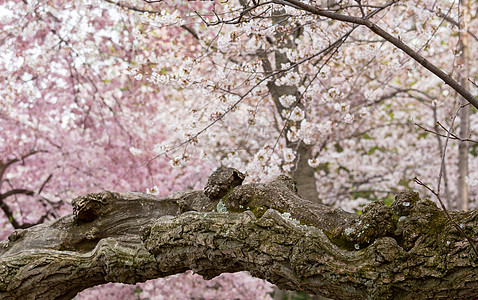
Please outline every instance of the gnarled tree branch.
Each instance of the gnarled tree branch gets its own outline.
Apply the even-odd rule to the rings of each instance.
[[[5,299],[69,299],[85,288],[108,282],[134,283],[192,270],[208,279],[224,272],[248,271],[254,276],[266,279],[284,289],[293,289],[337,299],[432,299],[469,298],[475,296],[478,289],[478,266],[469,244],[449,222],[443,212],[432,201],[420,199],[416,193],[409,191],[399,194],[391,207],[377,201],[368,205],[361,216],[325,206],[300,198],[293,180],[284,175],[269,183],[241,185],[244,175],[235,169],[223,168],[213,173],[204,191],[182,191],[163,198],[140,193],[117,193],[105,192],[83,196],[73,200],[74,213],[49,223],[14,232],[7,241],[0,243],[0,298]],[[470,237],[478,235],[478,210],[452,214],[453,218]]]

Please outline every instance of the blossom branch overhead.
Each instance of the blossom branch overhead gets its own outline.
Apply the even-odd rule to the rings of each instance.
[[[303,10],[313,14],[344,22],[367,26],[372,31],[383,38],[388,41],[411,57],[417,62],[441,79],[463,97],[476,108],[478,109],[478,99],[458,82],[439,68],[403,42],[400,38],[395,37],[370,20],[365,18],[344,15],[316,7],[302,2],[298,0],[273,0],[274,3],[285,5]],[[394,0],[389,3],[392,5],[398,1]]]
[[[244,16],[251,13],[255,9],[272,3],[304,11],[311,14],[343,22],[364,26],[379,36],[383,38],[405,53],[414,60],[438,77],[464,98],[477,109],[478,107],[478,101],[476,97],[451,76],[438,67],[402,41],[400,37],[396,37],[383,29],[370,19],[375,13],[359,17],[349,15],[341,14],[332,10],[325,9],[302,2],[298,0],[273,0],[262,3],[258,2],[253,2],[253,6],[245,6],[243,11],[238,16],[228,20],[221,19],[215,12],[217,20],[213,22],[208,22],[201,16],[197,13],[208,26],[212,26],[220,24],[238,24],[242,22],[249,21],[260,16],[252,16],[248,19],[244,21]],[[377,9],[379,11],[385,8],[389,8],[399,1],[394,0],[386,3]],[[363,9],[363,5],[359,5],[360,9]]]

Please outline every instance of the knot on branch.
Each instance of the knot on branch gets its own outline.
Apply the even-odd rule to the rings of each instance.
[[[24,236],[26,231],[23,229],[16,229],[8,236],[8,240],[11,242],[17,241],[18,240]]]
[[[108,212],[108,203],[117,198],[117,194],[107,191],[102,191],[104,192],[88,194],[85,196],[78,197],[72,200],[73,212],[75,220],[77,224],[89,223]]]
[[[226,205],[232,208],[237,208],[249,206],[249,207],[266,206],[270,208],[283,209],[288,210],[291,200],[304,201],[304,199],[298,199],[299,197],[297,190],[296,183],[291,177],[284,175],[277,176],[277,178],[270,182],[265,184],[248,184],[234,189],[229,196]]]
[[[398,194],[392,204],[391,207],[394,212],[395,213],[400,216],[405,216],[410,214],[410,213],[413,209],[415,205],[420,199],[419,194],[415,192],[409,190],[407,191],[403,191]]]
[[[348,249],[362,249],[368,246],[378,239],[384,237],[390,237],[396,240],[398,244],[408,251],[416,246],[420,237],[422,241],[426,239],[436,239],[444,234],[447,223],[444,213],[432,201],[420,198],[418,193],[411,191],[404,191],[397,195],[390,208],[380,201],[373,202],[365,206],[360,219],[348,226],[341,226],[332,232],[331,239],[338,245]]]
[[[334,238],[335,241],[345,240],[347,243],[338,243],[348,248],[362,249],[370,244],[378,238],[381,237],[393,235],[396,227],[392,209],[381,201],[377,201],[371,203],[364,207],[362,214],[359,220],[348,227],[341,228]]]
[[[230,193],[225,204],[229,211],[240,212],[247,210],[251,210],[256,217],[260,217],[270,208],[276,209],[280,212],[290,212],[293,218],[304,220],[305,215],[301,213],[304,209],[300,209],[302,205],[309,206],[314,204],[309,201],[299,197],[297,189],[296,183],[291,177],[284,175],[280,175],[274,180],[268,183],[262,184],[249,184],[237,187]]]
[[[214,201],[221,199],[229,193],[237,186],[241,185],[246,175],[233,168],[225,167],[220,167],[211,174],[205,187],[204,191],[207,197]]]
[[[403,248],[407,250],[411,249],[419,244],[426,244],[431,241],[439,247],[445,246],[445,240],[450,238],[445,238],[450,225],[444,212],[438,208],[436,204],[430,200],[426,199],[420,199],[419,194],[412,191],[404,191],[397,195],[391,206],[398,219],[397,228],[394,234],[400,238],[400,243]]]
[[[285,175],[279,175],[279,176],[269,184],[274,185],[284,186],[288,188],[291,191],[296,194],[298,193],[297,184],[297,183],[292,177]]]

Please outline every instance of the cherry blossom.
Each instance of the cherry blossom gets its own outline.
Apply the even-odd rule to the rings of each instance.
[[[314,171],[318,197],[323,203],[358,212],[367,201],[390,200],[400,189],[426,190],[413,183],[413,177],[437,187],[447,130],[457,135],[460,117],[453,121],[460,103],[455,91],[396,47],[365,27],[315,15],[296,8],[270,3],[259,6],[243,14],[244,3],[239,1],[138,1],[83,0],[73,1],[7,1],[0,5],[0,195],[18,191],[2,201],[10,209],[0,212],[0,238],[5,239],[14,228],[45,221],[67,214],[71,209],[69,201],[79,195],[103,190],[147,192],[158,197],[182,189],[202,189],[211,171],[222,164],[247,172],[246,182],[267,181],[282,173],[294,174],[301,158]],[[390,2],[371,0],[359,2],[336,1],[329,7],[321,1],[313,1],[325,10],[347,16],[369,15],[370,20],[455,78],[465,69],[457,46],[461,35],[469,34],[469,49],[477,49],[477,2],[470,3],[470,16],[464,20],[457,2],[431,0]],[[185,298],[217,299],[218,295],[247,299],[268,299],[271,286],[244,273],[220,276],[216,281],[204,282],[199,276],[190,273],[155,282],[148,282],[135,287],[114,285],[96,288],[78,295],[78,299],[106,297],[130,299],[134,296],[160,300],[167,294]],[[459,139],[448,139],[443,183],[448,185],[447,199],[451,206],[457,197]],[[476,207],[478,171],[471,167],[467,179],[471,209]],[[470,140],[477,136],[478,114],[473,109],[470,118]],[[469,166],[478,165],[476,142],[469,147]],[[470,63],[469,78],[477,78],[478,65]],[[310,148],[310,157],[301,157],[299,149],[303,144]],[[282,10],[285,21],[277,23],[274,11]],[[477,61],[477,51],[470,51],[470,62]],[[470,93],[478,95],[478,87],[470,86]]]

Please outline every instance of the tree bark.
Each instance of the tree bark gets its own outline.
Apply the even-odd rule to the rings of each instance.
[[[469,41],[466,24],[469,24],[470,18],[468,0],[460,0],[461,16],[461,21],[459,24],[459,45],[460,57],[459,62],[461,65],[459,76],[460,83],[465,89],[470,90],[469,79]],[[457,208],[460,210],[468,210],[468,205],[469,201],[468,196],[468,186],[466,182],[466,178],[468,174],[469,142],[460,140],[458,158],[458,199]],[[460,96],[460,103],[462,107],[460,111],[460,137],[463,139],[468,139],[470,134],[470,107],[467,100]]]
[[[192,270],[208,279],[225,272],[248,271],[255,277],[266,279],[283,289],[298,290],[335,299],[471,299],[478,294],[478,263],[467,241],[449,222],[444,213],[432,201],[420,199],[417,193],[406,191],[397,196],[391,207],[379,202],[370,203],[360,216],[324,206],[301,198],[292,179],[286,176],[280,176],[270,183],[241,185],[242,172],[222,167],[211,177],[205,189],[210,198],[202,191],[182,191],[163,198],[140,193],[119,193],[105,192],[83,196],[73,200],[73,213],[57,220],[12,233],[7,241],[0,242],[0,298],[5,300],[16,299],[70,299],[78,292],[89,287],[109,282],[135,283]],[[451,214],[453,218],[473,239],[478,235],[478,210]]]

